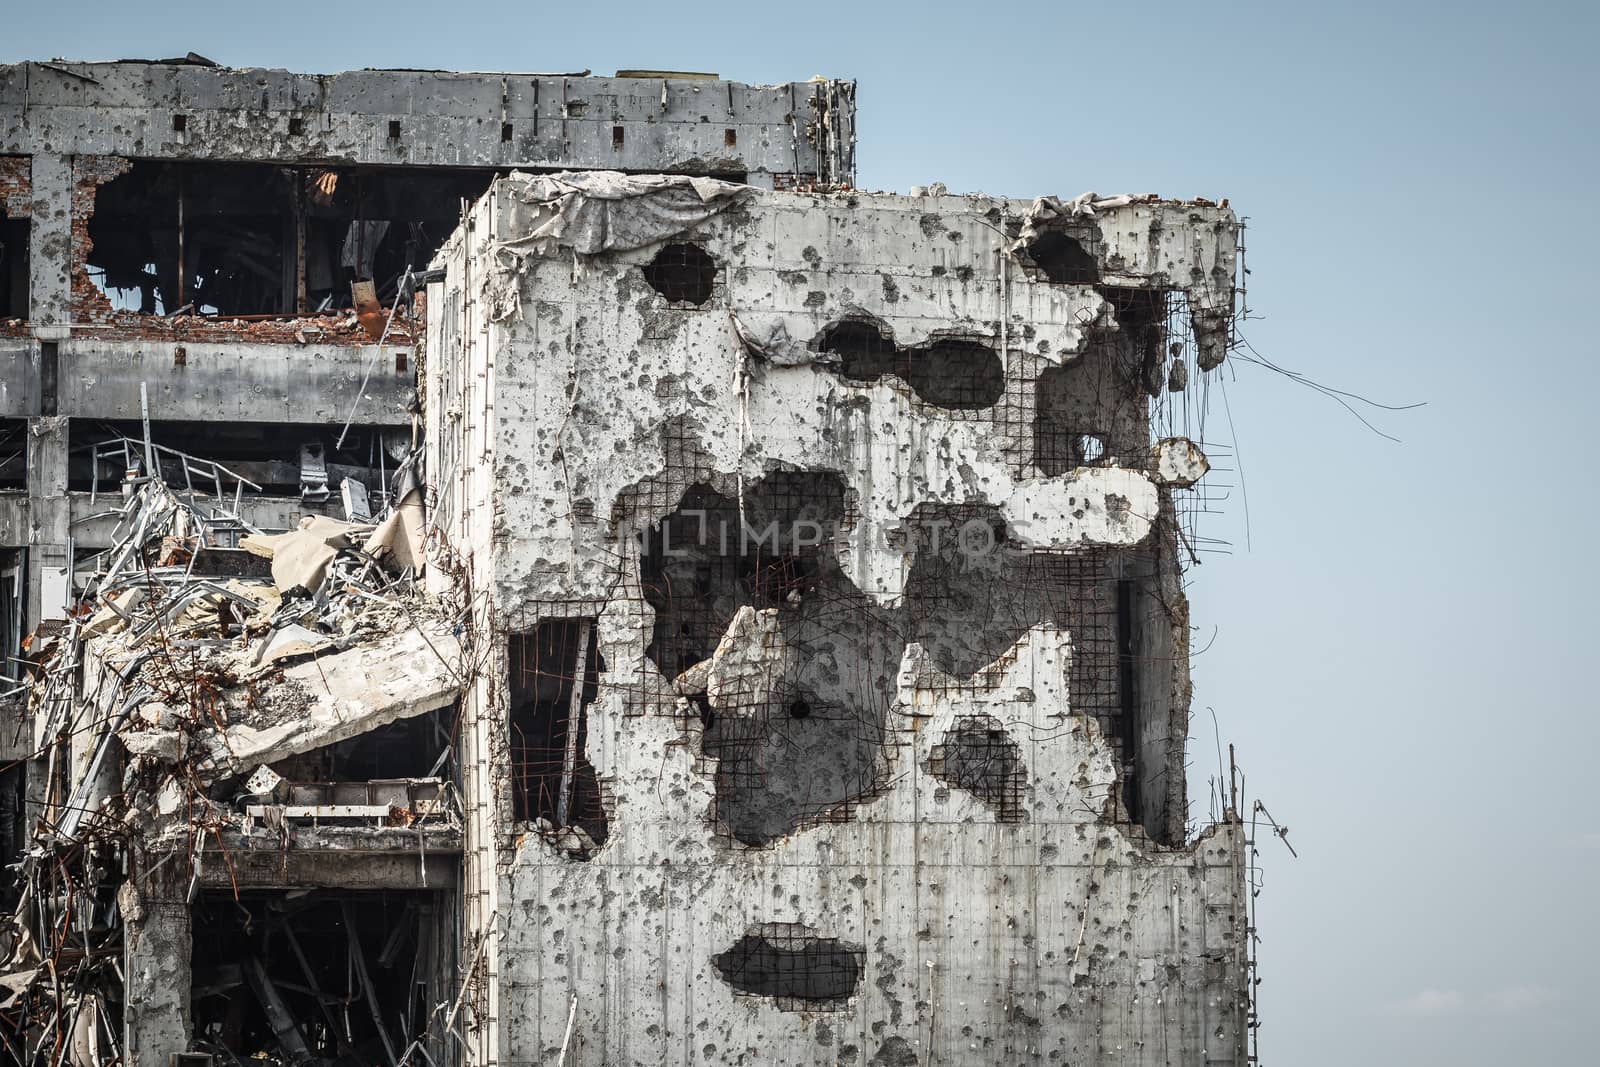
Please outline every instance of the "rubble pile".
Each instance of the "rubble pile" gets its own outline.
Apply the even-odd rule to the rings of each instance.
[[[122,944],[133,881],[164,866],[193,900],[207,864],[230,866],[239,850],[291,848],[300,827],[350,835],[396,832],[459,834],[459,801],[446,769],[453,752],[451,715],[463,683],[459,631],[424,595],[416,579],[422,559],[422,496],[408,467],[396,477],[402,490],[370,523],[309,516],[293,531],[270,536],[242,521],[236,504],[246,485],[220,469],[213,497],[132,470],[124,486],[114,547],[94,559],[79,603],[62,625],[36,634],[29,650],[33,756],[44,768],[13,914],[0,928],[0,1046],[11,1063],[96,1065],[121,1059]],[[349,782],[350,749],[376,730],[433,713],[425,773]],[[299,1032],[263,1053],[304,1060],[311,1046]],[[273,998],[271,979],[234,968],[241,986]]]

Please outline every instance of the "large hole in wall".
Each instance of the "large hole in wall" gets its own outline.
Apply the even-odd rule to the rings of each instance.
[[[877,790],[883,769],[884,733],[903,641],[885,612],[874,605],[844,575],[826,544],[845,511],[844,483],[834,474],[775,472],[744,488],[745,521],[741,523],[738,502],[702,484],[688,489],[676,510],[644,534],[640,557],[645,597],[656,613],[647,655],[669,679],[711,659],[740,610],[767,614],[733,635],[718,668],[722,681],[691,694],[701,714],[704,755],[717,759],[715,817],[731,838],[749,846],[764,846],[806,824],[847,815],[853,805]]]
[[[202,893],[193,907],[192,982],[190,998],[196,1048],[224,1053],[219,1062],[362,1064],[395,1062],[415,1039],[434,1057],[447,1054],[436,1010],[453,996],[455,919],[450,894],[412,891],[290,892]]]
[[[766,923],[754,929],[729,948],[711,958],[720,976],[740,993],[777,999],[779,1007],[791,1010],[813,1010],[841,1005],[855,992],[864,970],[864,949],[835,938],[822,937],[808,927],[791,923]]]
[[[0,200],[0,319],[12,318],[23,319],[28,317],[29,295],[29,254],[30,224],[27,218],[10,218],[5,213]]]
[[[746,535],[742,537],[737,501],[704,484],[690,487],[675,510],[643,535],[641,566],[645,599],[656,613],[646,655],[690,699],[702,722],[703,753],[716,759],[714,808],[719,826],[738,843],[759,847],[822,819],[849,816],[854,804],[877,793],[885,769],[884,742],[896,674],[906,642],[918,640],[957,687],[1003,654],[1032,626],[1045,624],[1068,630],[1073,640],[1069,698],[1075,712],[1095,717],[1122,759],[1124,798],[1130,812],[1140,812],[1139,693],[1168,691],[1172,660],[1139,656],[1141,627],[1159,624],[1154,615],[1136,617],[1130,605],[1144,590],[1148,548],[1092,548],[1070,553],[1029,551],[1012,539],[996,509],[985,507],[923,507],[911,519],[914,557],[902,606],[889,610],[863,595],[840,569],[827,533],[846,507],[843,484],[834,474],[779,472],[745,487]],[[1002,775],[998,794],[985,772],[972,773],[971,746],[960,736],[944,758],[948,773],[1009,821],[1021,814],[1004,738],[995,740],[988,766]],[[1165,826],[1150,818],[1146,829],[1162,838]]]
[[[922,507],[911,524],[919,540],[903,599],[907,638],[921,642],[936,666],[958,679],[968,678],[998,658],[1034,625],[1046,624],[1071,633],[1073,651],[1069,679],[1069,700],[1074,713],[1093,716],[1122,759],[1124,803],[1130,812],[1139,812],[1140,782],[1137,696],[1141,686],[1164,686],[1173,668],[1170,662],[1140,660],[1135,654],[1138,624],[1131,606],[1149,549],[1093,548],[1070,553],[1028,551],[1011,539],[1003,519],[990,507]],[[1153,834],[1165,833],[1161,826],[1147,825]]]
[[[1141,389],[1139,361],[1131,353],[1112,343],[1095,343],[1061,365],[1046,368],[1037,376],[1033,442],[1033,460],[1047,476],[1061,476],[1078,467],[1118,462],[1131,466],[1142,466],[1149,438],[1148,395]]]
[[[598,777],[587,755],[589,736],[588,709],[598,695],[600,673],[606,669],[599,650],[597,624],[594,618],[563,618],[540,621],[533,630],[508,637],[510,711],[508,725],[512,773],[511,789],[513,818],[522,823],[544,821],[550,830],[579,830],[570,853],[587,859],[608,837],[608,823]]]
[[[177,163],[140,160],[98,190],[87,231],[93,247],[86,261],[90,278],[116,308],[168,316],[186,307],[203,316],[287,315],[353,307],[352,282],[372,281],[380,300],[392,300],[406,267],[421,272],[459,220],[460,200],[477,198],[488,188],[493,172],[460,169],[284,167],[260,164]]]
[[[1025,815],[1026,771],[1020,747],[999,721],[988,715],[966,715],[957,717],[950,728],[930,752],[929,772],[949,785],[964,790],[991,806],[1001,822],[1021,822]]]
[[[0,418],[0,491],[10,491],[25,490],[27,483],[27,420],[23,418]]]
[[[972,410],[992,407],[1004,393],[1004,367],[996,352],[986,344],[971,340],[943,338],[905,349],[886,336],[880,324],[869,320],[845,320],[825,328],[817,344],[820,350],[838,356],[837,371],[843,377],[856,382],[873,382],[887,374],[901,378],[926,403],[947,409]]]
[[[176,453],[215,462],[273,495],[300,496],[309,509],[342,513],[341,485],[347,477],[358,481],[368,490],[369,508],[380,509],[386,503],[387,483],[398,463],[410,451],[410,433],[405,429],[359,424],[348,427],[342,446],[336,448],[342,427],[259,423],[228,423],[152,420],[150,434],[166,481],[176,486],[192,485],[197,493],[214,493],[216,487],[202,477],[184,475],[185,462]],[[69,430],[68,489],[75,491],[117,491],[130,469],[143,470],[143,427],[138,421],[72,420]]]
[[[708,251],[693,243],[675,242],[664,245],[642,269],[647,283],[668,301],[674,303],[683,302],[702,307],[711,299],[718,269],[717,261]]]
[[[1091,250],[1096,242],[1087,232],[1070,233],[1057,229],[1049,229],[1023,247],[1026,255],[1051,283],[1089,285],[1099,283],[1100,270],[1097,258]]]

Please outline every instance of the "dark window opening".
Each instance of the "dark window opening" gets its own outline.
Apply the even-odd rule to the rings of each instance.
[[[720,828],[741,844],[760,848],[803,826],[848,815],[853,806],[875,793],[884,770],[883,750],[895,668],[905,644],[888,611],[873,604],[844,575],[828,547],[845,513],[845,485],[835,473],[780,471],[745,486],[743,523],[737,501],[701,484],[684,493],[676,510],[641,536],[641,567],[645,598],[656,614],[647,656],[663,674],[687,687],[692,669],[712,659],[725,637],[746,669],[687,695],[698,711],[703,755],[716,760],[714,812]],[[749,613],[773,612],[776,634]]]
[[[612,127],[612,135],[611,137],[613,150],[620,149],[624,146],[625,136],[625,130],[623,126],[617,125]]]
[[[779,1007],[786,1010],[815,1010],[821,1006],[842,1004],[856,991],[864,969],[864,949],[835,938],[820,937],[799,924],[769,923],[744,936],[730,948],[712,957],[712,964],[725,981],[741,994],[777,998]]]
[[[1101,277],[1097,258],[1087,250],[1079,239],[1057,230],[1050,230],[1040,235],[1025,247],[1026,254],[1051,283],[1089,285],[1098,283]]]
[[[30,219],[10,219],[0,208],[0,319],[12,318],[25,319],[29,313],[29,257]]]
[[[1169,295],[1165,290],[1116,287],[1105,287],[1100,290],[1102,295],[1112,306],[1117,326],[1115,332],[1102,340],[1118,350],[1129,368],[1137,367],[1139,379],[1147,393],[1158,394],[1166,383],[1163,368],[1167,354],[1165,350]]]
[[[147,314],[274,317],[353,308],[352,283],[371,280],[381,301],[395,299],[404,270],[422,271],[458,221],[460,200],[476,198],[486,190],[494,173],[474,170],[292,167],[266,165],[135,161],[128,172],[99,187],[87,231],[93,246],[86,260],[90,278],[115,308]]]
[[[373,781],[449,778],[453,773],[454,744],[451,736],[456,714],[452,707],[427,714],[393,722],[351,739],[282,760],[270,768],[291,783],[365,783]]]
[[[929,772],[952,786],[967,791],[993,808],[1001,822],[1021,822],[1025,817],[1024,802],[1026,779],[1021,749],[996,719],[986,715],[957,717],[949,731],[930,751]]]
[[[643,271],[647,283],[668,301],[673,303],[684,302],[703,307],[711,298],[718,269],[716,258],[697,245],[689,243],[671,243],[662,247]]]
[[[1136,459],[1142,463],[1149,436],[1148,402],[1139,382],[1140,367],[1134,354],[1113,344],[1096,344],[1061,365],[1044,369],[1036,380],[1036,406],[1033,430],[1033,460],[1050,478],[1068,474],[1076,468]]]
[[[1136,819],[1141,810],[1141,786],[1138,753],[1138,689],[1137,669],[1139,660],[1136,636],[1134,605],[1135,583],[1125,576],[1118,579],[1116,586],[1120,703],[1118,727],[1115,735],[1121,742],[1124,757],[1122,779],[1124,806]]]
[[[290,117],[287,124],[288,132],[291,136],[300,136],[304,134],[304,119],[300,117]]]
[[[501,143],[509,143],[513,141],[514,135],[514,128],[513,124],[509,122],[501,123],[500,137]]]
[[[306,510],[343,516],[342,486],[345,479],[355,479],[366,489],[370,514],[388,505],[389,479],[410,449],[409,430],[354,423],[344,434],[343,446],[335,447],[343,428],[336,426],[286,426],[267,423],[231,423],[154,420],[149,424],[161,475],[177,490],[215,496],[216,486],[209,480],[184,471],[186,465],[178,453],[214,462],[272,495],[299,496]],[[143,428],[136,420],[73,420],[69,428],[68,490],[118,493],[125,478],[144,476]]]
[[[0,862],[7,867],[19,863],[28,844],[28,829],[25,761],[18,760],[0,768]],[[22,886],[16,872],[8,870],[0,874],[0,904],[14,909],[22,892]],[[6,673],[15,674],[14,665]]]
[[[187,125],[187,116],[183,114],[174,114],[172,117],[172,126],[174,131],[181,133],[186,131]]]
[[[599,691],[599,676],[606,666],[599,652],[596,620],[589,618],[543,620],[530,632],[510,635],[508,647],[510,709],[508,727],[511,754],[513,818],[520,823],[545,819],[553,830],[575,829],[583,831],[571,853],[587,859],[608,837],[608,821],[597,775],[587,755],[588,710]]]
[[[388,123],[388,140],[399,140],[401,136],[401,124],[399,120],[390,120]]]
[[[853,381],[872,382],[889,373],[905,381],[922,401],[945,409],[970,410],[989,408],[999,401],[1004,391],[1004,366],[991,347],[975,341],[945,338],[912,348],[902,348],[886,337],[878,323],[862,320],[845,320],[825,328],[818,343],[819,350],[839,356],[838,373]]]
[[[454,779],[453,707],[393,722],[350,739],[280,760],[269,767],[278,778],[257,783],[247,779],[243,787],[236,779],[220,781],[211,791],[212,799],[225,804],[245,793],[248,812],[269,805],[284,805],[283,817],[293,822],[334,825],[347,822],[425,827],[446,825],[444,812],[454,807],[448,784]],[[217,549],[196,553],[197,564],[206,554],[217,555]],[[208,568],[196,565],[195,575],[205,574]],[[238,557],[249,553],[222,553]]]
[[[455,975],[454,912],[449,894],[417,891],[363,891],[290,894],[248,891],[203,893],[193,905],[190,1002],[196,1050],[220,1052],[219,1063],[394,1063],[416,1040],[435,1062],[448,1062],[446,1040],[437,1026],[436,1006],[451,1000]]]
[[[26,490],[27,485],[27,420],[22,418],[0,418],[0,491]]]
[[[839,374],[852,380],[867,382],[874,381],[886,374],[897,374],[902,367],[901,352],[898,346],[884,334],[878,323],[861,320],[846,320],[827,327],[823,332],[818,346],[821,351],[839,356]]]
[[[724,135],[724,142],[726,147],[737,147],[737,131],[733,128],[726,128]]]
[[[1004,653],[1035,624],[1059,626],[1072,634],[1073,650],[1069,680],[1069,699],[1074,712],[1097,717],[1106,735],[1115,738],[1124,729],[1124,677],[1117,582],[1134,550],[1099,548],[1075,553],[1029,552],[1009,537],[1005,522],[994,509],[986,506],[924,506],[915,513],[912,524],[919,538],[905,593],[907,639],[920,641],[937,667],[958,679],[968,679]]]

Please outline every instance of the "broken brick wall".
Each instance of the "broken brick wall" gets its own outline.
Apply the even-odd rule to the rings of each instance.
[[[71,321],[103,324],[112,321],[113,314],[110,302],[90,277],[87,264],[93,246],[89,233],[89,224],[94,212],[96,195],[100,186],[127,172],[133,164],[127,159],[104,156],[80,156],[72,160],[71,233]]]
[[[28,269],[31,237],[32,193],[31,158],[24,156],[0,156],[0,334],[15,333],[15,321],[26,318],[30,283]]]
[[[31,156],[0,156],[0,209],[7,218],[18,219],[30,217],[32,211]]]

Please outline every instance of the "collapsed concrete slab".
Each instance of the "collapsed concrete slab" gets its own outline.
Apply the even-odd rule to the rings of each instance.
[[[431,630],[409,626],[370,642],[327,655],[312,653],[305,659],[286,665],[254,693],[248,688],[225,693],[226,727],[208,738],[195,769],[203,775],[232,774],[341,742],[397,721],[450,706],[459,696],[462,686],[460,645],[445,627],[436,626]]]

